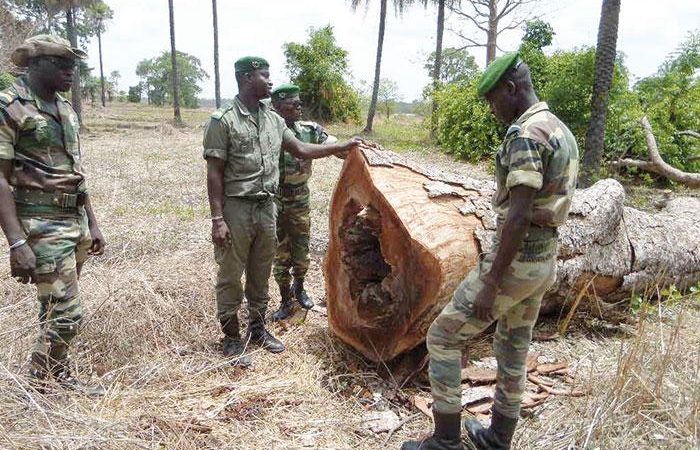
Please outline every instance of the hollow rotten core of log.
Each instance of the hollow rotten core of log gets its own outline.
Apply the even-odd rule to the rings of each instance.
[[[362,315],[375,320],[381,316],[392,315],[393,296],[383,281],[390,275],[392,270],[383,257],[379,238],[381,231],[381,217],[378,211],[371,206],[364,206],[356,214],[350,212],[340,231],[341,257],[344,268],[349,275],[349,291],[353,301],[358,305]],[[360,207],[353,202],[349,206],[351,210]]]

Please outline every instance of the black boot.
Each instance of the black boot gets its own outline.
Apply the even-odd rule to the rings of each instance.
[[[293,282],[292,288],[296,299],[299,304],[305,309],[309,309],[313,308],[314,304],[311,298],[309,297],[304,288],[304,278],[295,278]]]
[[[264,321],[261,317],[257,317],[249,322],[248,335],[248,341],[253,344],[258,346],[272,353],[280,353],[286,349],[283,343],[277,339],[265,329]]]
[[[104,387],[100,385],[90,385],[83,382],[76,378],[73,374],[71,368],[70,360],[67,354],[67,350],[68,346],[66,344],[52,343],[49,352],[49,363],[51,367],[51,372],[55,381],[64,389],[75,391],[84,395],[96,397],[105,395],[106,391]]]
[[[492,416],[492,421],[490,427],[486,429],[475,419],[471,419],[465,420],[464,425],[470,439],[475,446],[477,450],[509,450],[518,419],[508,418],[494,410]]]
[[[278,321],[283,320],[291,316],[293,312],[292,290],[288,284],[284,285],[280,285],[281,303],[279,309],[272,314],[272,321]]]
[[[222,343],[223,353],[226,358],[235,358],[232,364],[243,367],[249,367],[252,363],[251,357],[245,353],[245,346],[241,341],[238,318],[234,315],[230,319],[221,321],[222,330],[225,336]]]
[[[435,426],[434,434],[429,438],[418,441],[408,441],[403,443],[401,450],[463,450],[463,445],[461,441],[461,436],[460,413],[449,414],[445,414],[433,411]]]

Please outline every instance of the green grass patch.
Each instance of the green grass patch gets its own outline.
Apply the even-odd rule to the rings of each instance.
[[[438,147],[430,139],[428,124],[421,116],[401,115],[395,115],[388,118],[383,116],[375,118],[373,125],[373,133],[366,135],[361,134],[363,126],[351,124],[331,124],[327,126],[329,132],[342,140],[358,135],[379,143],[386,149],[398,152],[413,151],[423,152],[438,151]]]

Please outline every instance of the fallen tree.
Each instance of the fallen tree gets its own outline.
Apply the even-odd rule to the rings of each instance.
[[[423,341],[429,325],[450,298],[454,290],[478,260],[480,253],[489,251],[495,230],[495,216],[489,206],[494,184],[415,165],[397,154],[365,147],[348,155],[332,198],[330,212],[330,240],[324,267],[330,328],[335,334],[374,361],[389,360]],[[606,179],[576,193],[567,224],[560,228],[557,282],[545,297],[541,312],[558,311],[585,289],[589,295],[612,301],[659,286],[674,284],[680,289],[696,284],[700,276],[700,201],[695,198],[679,198],[669,201],[664,209],[654,214],[624,206],[624,189],[616,180]]]
[[[665,162],[660,155],[657,143],[646,115],[640,120],[644,133],[649,157],[650,161],[646,161],[631,159],[622,159],[612,164],[618,167],[629,167],[636,168],[661,175],[671,180],[685,185],[692,188],[696,188],[700,187],[700,173],[690,173],[682,171]],[[696,138],[700,136],[698,133],[688,130],[677,133],[680,135],[688,135]]]

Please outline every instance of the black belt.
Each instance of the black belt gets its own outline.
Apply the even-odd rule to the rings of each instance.
[[[30,204],[40,206],[50,206],[62,208],[76,208],[85,205],[87,195],[85,192],[77,193],[53,192],[48,192],[37,190],[23,189],[19,188],[14,190],[14,195],[16,203]]]

